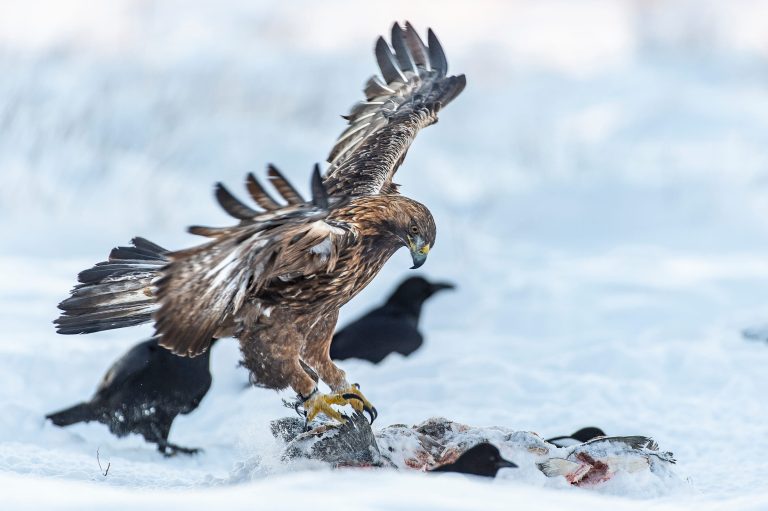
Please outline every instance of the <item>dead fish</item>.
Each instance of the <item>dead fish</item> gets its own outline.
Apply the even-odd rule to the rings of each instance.
[[[518,431],[503,427],[474,427],[441,418],[432,418],[414,426],[396,424],[374,432],[364,416],[356,412],[344,424],[316,422],[312,430],[304,431],[304,421],[298,417],[281,419],[272,423],[273,435],[287,443],[282,456],[284,460],[311,459],[325,462],[334,467],[377,467],[403,470],[430,471],[438,467],[457,462],[461,456],[480,444],[491,444],[497,447],[506,458],[513,460],[522,467],[534,465],[548,477],[561,476],[575,486],[592,486],[609,480],[617,473],[636,473],[647,469],[658,474],[663,473],[662,464],[676,463],[670,452],[659,452],[657,443],[645,436],[599,437],[571,447],[558,447],[532,432]]]
[[[309,431],[305,431],[305,421],[297,417],[288,417],[276,420],[271,423],[272,435],[287,443],[281,458],[286,461],[299,458],[319,460],[330,464],[335,467],[352,466],[360,467],[367,466],[388,466],[379,451],[378,444],[368,421],[362,413],[356,412],[342,423],[334,422],[321,423]]]
[[[438,465],[444,446],[433,438],[420,432],[416,428],[401,424],[385,427],[376,433],[376,439],[382,455],[392,466],[403,469],[409,469],[423,471]]]
[[[537,463],[538,468],[548,477],[562,476],[570,483],[577,486],[597,484],[609,480],[618,472],[631,473],[647,470],[653,471],[655,463],[677,463],[671,452],[659,452],[657,443],[648,437],[640,436],[617,437],[597,438],[568,449],[568,454],[563,458],[551,458],[543,462]]]

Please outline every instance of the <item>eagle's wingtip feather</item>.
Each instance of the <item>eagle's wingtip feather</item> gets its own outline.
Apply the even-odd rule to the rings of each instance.
[[[429,57],[432,67],[437,71],[439,76],[443,77],[446,76],[448,67],[446,57],[443,48],[431,27],[428,31],[428,37],[427,39],[428,43]]]

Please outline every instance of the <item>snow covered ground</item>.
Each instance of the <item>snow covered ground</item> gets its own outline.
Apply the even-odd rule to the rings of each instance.
[[[486,1],[292,2],[22,1],[0,2],[0,395],[0,506],[4,509],[242,508],[429,509],[768,509],[768,370],[768,345],[740,338],[741,329],[768,321],[768,34],[764,26],[768,3],[757,1]],[[323,469],[315,465],[285,466],[279,460],[280,445],[269,435],[268,420],[287,414],[277,394],[242,387],[246,379],[234,340],[222,342],[213,351],[214,386],[198,410],[174,423],[172,441],[206,449],[199,457],[164,459],[138,437],[115,439],[99,423],[60,429],[44,423],[43,414],[89,396],[111,361],[151,331],[150,327],[78,337],[57,336],[50,322],[79,270],[104,257],[110,248],[140,234],[172,248],[191,245],[186,225],[227,223],[212,199],[212,184],[220,179],[236,192],[245,174],[273,161],[299,184],[307,182],[312,163],[323,160],[344,123],[337,117],[360,97],[361,83],[376,70],[371,50],[375,36],[403,19],[437,30],[453,71],[467,73],[468,88],[415,143],[398,178],[406,194],[429,205],[439,224],[438,242],[424,269],[427,275],[455,281],[460,289],[428,303],[423,325],[429,343],[412,358],[391,357],[380,366],[348,361],[342,366],[379,408],[381,425],[419,422],[436,414],[477,426],[496,425],[554,435],[596,424],[612,434],[648,434],[678,458],[674,480],[621,479],[596,490],[571,488],[561,482],[505,471],[493,483],[461,477]],[[408,254],[398,252],[375,282],[342,311],[342,323],[377,302],[407,272]]]

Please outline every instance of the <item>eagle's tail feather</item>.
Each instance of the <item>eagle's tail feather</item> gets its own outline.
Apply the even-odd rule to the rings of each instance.
[[[152,282],[160,275],[160,270],[168,263],[167,250],[145,239],[136,237],[132,241],[132,246],[113,248],[107,261],[101,262],[82,272],[78,276],[79,283],[71,292],[71,296],[60,303],[59,308],[63,311],[60,317],[54,321],[58,332],[64,334],[88,333],[142,324],[152,320],[152,314],[157,308]]]

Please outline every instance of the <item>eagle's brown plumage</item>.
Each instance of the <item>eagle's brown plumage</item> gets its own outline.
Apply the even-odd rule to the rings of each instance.
[[[335,391],[349,387],[344,374],[329,358],[330,342],[340,307],[362,290],[401,246],[410,248],[416,267],[422,263],[435,240],[436,228],[431,214],[424,205],[398,194],[392,178],[419,130],[437,121],[437,112],[464,89],[464,76],[446,76],[447,65],[442,48],[430,29],[426,46],[409,23],[403,29],[396,23],[392,29],[392,48],[380,37],[376,45],[376,55],[384,80],[373,76],[365,87],[365,101],[356,104],[346,117],[350,123],[331,151],[325,178],[316,167],[312,178],[312,200],[305,200],[278,170],[270,165],[267,175],[285,204],[272,197],[253,175],[249,175],[245,185],[255,205],[244,204],[219,183],[216,188],[216,199],[240,223],[223,228],[193,227],[189,231],[209,238],[206,243],[172,253],[138,238],[132,247],[115,248],[109,260],[80,275],[80,283],[60,306],[64,312],[56,322],[61,333],[81,333],[136,324],[138,313],[144,321],[151,315],[162,344],[180,355],[196,356],[207,349],[211,338],[232,334],[240,340],[245,365],[250,369],[254,383],[277,390],[290,386],[300,395],[309,396],[317,386],[309,368]]]

